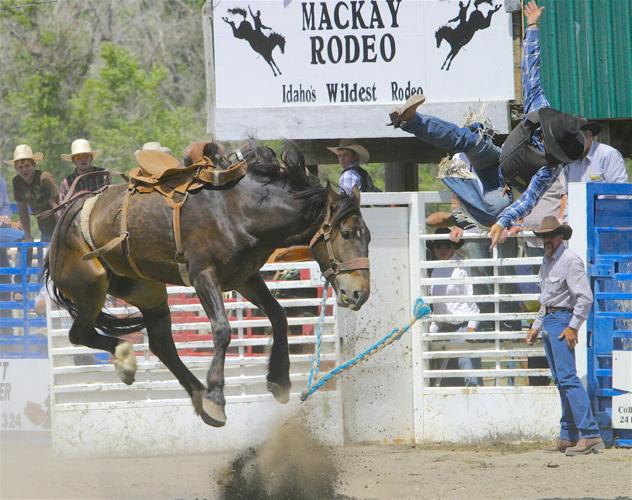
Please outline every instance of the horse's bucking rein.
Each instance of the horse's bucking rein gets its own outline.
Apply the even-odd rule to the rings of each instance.
[[[85,202],[81,212],[81,229],[85,240],[92,250],[83,256],[84,260],[102,257],[120,244],[130,267],[141,279],[148,279],[137,266],[130,250],[128,239],[129,235],[127,223],[130,200],[134,194],[144,194],[158,192],[172,209],[173,230],[176,249],[175,259],[181,279],[186,286],[191,286],[183,250],[180,221],[181,209],[188,197],[188,193],[209,185],[217,187],[236,182],[246,174],[247,163],[242,159],[223,169],[216,166],[209,158],[204,156],[198,161],[187,167],[182,166],[177,159],[162,151],[140,151],[136,156],[139,165],[131,170],[127,176],[128,185],[121,205],[120,234],[96,250],[89,231],[89,217],[100,193]]]

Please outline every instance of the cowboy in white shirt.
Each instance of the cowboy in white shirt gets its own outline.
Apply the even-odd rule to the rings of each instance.
[[[441,315],[468,316],[476,315],[480,312],[477,304],[473,302],[462,302],[460,297],[474,295],[472,283],[451,283],[449,284],[436,284],[431,286],[430,295],[435,296],[455,296],[455,302],[441,302],[433,305],[433,314]],[[458,266],[462,258],[455,253],[464,244],[463,240],[457,243],[448,240],[428,241],[428,247],[432,252],[435,259],[444,261],[449,260],[456,262],[454,267],[432,269],[430,278],[445,278],[458,279],[470,277],[468,269]],[[478,325],[478,321],[473,319],[466,321],[458,319],[452,320],[447,319],[440,323],[433,321],[429,329],[430,333],[447,332],[474,332]],[[471,369],[480,368],[480,358],[459,358],[457,359],[441,359],[442,363],[437,369]],[[443,386],[474,386],[481,385],[481,380],[476,377],[467,377],[460,379],[437,379],[435,384]],[[449,234],[451,229],[445,228],[438,228],[434,234]]]
[[[585,138],[585,146],[584,153],[581,158],[569,164],[565,170],[565,174],[568,182],[594,182],[617,183],[628,183],[628,176],[625,167],[624,160],[620,152],[611,146],[596,141],[594,137],[598,135],[601,130],[601,125],[592,121],[588,121],[581,129]]]

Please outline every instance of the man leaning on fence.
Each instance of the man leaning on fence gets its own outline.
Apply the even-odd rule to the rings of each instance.
[[[17,203],[20,221],[24,234],[24,241],[33,241],[29,213],[29,209],[36,215],[56,207],[59,190],[51,173],[41,171],[36,168],[36,164],[44,158],[43,153],[39,152],[34,153],[29,145],[23,144],[16,147],[14,153],[14,159],[4,161],[15,167],[17,175],[12,180],[14,198]],[[56,222],[55,214],[36,219],[41,233],[41,241],[50,241]]]
[[[72,162],[75,167],[74,171],[63,180],[60,186],[59,198],[61,203],[71,198],[73,194],[83,191],[92,192],[97,190],[104,186],[111,184],[111,176],[108,170],[93,165],[93,160],[101,154],[101,150],[93,150],[89,142],[84,139],[76,139],[71,145],[71,152],[68,154],[62,154],[61,158],[66,161]]]
[[[564,240],[569,240],[573,232],[570,226],[561,224],[554,216],[546,216],[537,230],[533,232],[543,240],[545,257],[540,271],[541,287],[539,314],[527,334],[526,341],[533,345],[541,329],[545,352],[553,378],[560,394],[562,411],[560,435],[553,446],[545,450],[564,452],[569,456],[592,453],[604,447],[596,421],[592,413],[589,397],[578,376],[576,369],[575,350],[578,340],[578,330],[587,318],[592,305],[593,297],[582,259],[564,245]]]

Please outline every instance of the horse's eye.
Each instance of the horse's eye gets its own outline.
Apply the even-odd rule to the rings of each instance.
[[[342,235],[343,239],[350,239],[352,236],[352,232],[348,230],[342,230],[341,233],[341,237]]]

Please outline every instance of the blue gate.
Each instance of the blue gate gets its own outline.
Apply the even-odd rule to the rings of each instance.
[[[601,428],[602,435],[607,444],[632,448],[632,415],[628,415],[632,408],[627,406],[624,410],[628,416],[622,415],[620,425],[618,421],[613,422],[613,397],[625,395],[625,391],[613,387],[613,352],[624,354],[630,359],[626,351],[632,351],[632,184],[603,184],[595,183],[586,185],[588,228],[588,269],[592,281],[595,300],[587,325],[589,335],[587,368],[588,388],[596,418]],[[625,374],[625,378],[632,378],[632,374]]]
[[[0,358],[47,358],[47,343],[46,328],[46,316],[37,316],[34,311],[34,295],[42,288],[38,278],[42,268],[32,266],[32,256],[36,257],[38,264],[42,262],[43,254],[48,243],[34,242],[27,243],[0,243],[0,251],[6,256],[9,249],[16,248],[15,266],[11,266],[7,257],[0,264]]]

